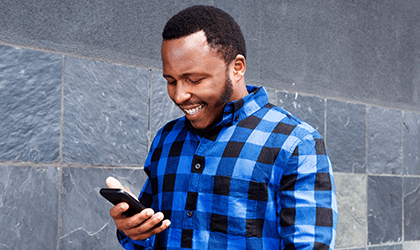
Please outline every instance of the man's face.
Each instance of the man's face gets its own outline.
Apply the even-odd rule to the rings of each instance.
[[[229,77],[229,68],[222,57],[213,49],[208,44],[203,30],[187,36],[172,40],[163,40],[161,53],[163,65],[163,75],[167,82],[168,93],[170,97],[181,110],[185,113],[186,117],[196,129],[205,129],[222,116],[223,109],[225,104],[233,99],[234,89]]]

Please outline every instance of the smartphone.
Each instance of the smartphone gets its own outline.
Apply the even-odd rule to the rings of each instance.
[[[100,194],[109,201],[113,204],[116,205],[122,202],[126,202],[129,206],[129,208],[124,214],[128,217],[130,217],[136,214],[141,212],[144,208],[147,208],[134,198],[128,193],[121,189],[117,189],[103,188],[100,190]]]

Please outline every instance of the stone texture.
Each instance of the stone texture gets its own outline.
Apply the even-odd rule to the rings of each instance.
[[[173,102],[170,98],[167,91],[167,82],[163,77],[161,71],[152,71],[151,86],[151,103],[150,107],[151,111],[151,132],[151,139],[153,139],[158,130],[168,122],[172,120],[180,117],[184,115],[184,114]]]
[[[291,92],[305,91],[305,93],[371,103],[381,105],[397,107],[409,106],[416,111],[420,109],[419,91],[420,35],[418,12],[420,8],[420,2],[416,1],[347,1],[279,1],[263,0],[258,10],[261,14],[260,29],[260,55],[261,83]]]
[[[277,106],[281,107],[290,112],[299,118],[308,123],[316,129],[324,137],[325,125],[325,99],[320,98],[311,96],[302,95],[297,93],[293,93],[283,92],[279,91],[277,95]]]
[[[403,245],[403,250],[416,250],[420,249],[420,241],[415,241],[413,242],[405,242]]]
[[[122,249],[116,237],[116,229],[114,221],[109,214],[109,210],[113,206],[99,194],[99,190],[106,186],[105,181],[108,176],[113,176],[120,180],[124,186],[129,188],[134,194],[138,195],[145,181],[146,176],[142,169],[106,168],[64,168],[62,178],[61,203],[61,219],[60,242],[60,250],[75,249]]]
[[[58,169],[51,167],[24,167],[0,165],[0,228],[2,228],[0,236],[0,249],[34,249],[39,250],[52,249],[56,249],[57,245],[58,219],[58,203],[59,195],[58,191],[59,179],[60,174]]]
[[[59,160],[60,122],[61,90],[62,56],[58,55],[13,47],[0,45],[0,126],[1,130],[0,135],[0,161],[27,161],[48,163]]]
[[[419,211],[420,207],[420,178],[409,177],[405,177],[403,181],[404,189],[404,233],[404,240],[409,241],[420,241],[420,215]]]
[[[377,246],[369,247],[368,250],[403,250],[403,246],[400,244],[396,245],[389,245]]]
[[[367,191],[368,195],[368,200],[367,204],[368,208],[368,244],[372,245],[390,243],[394,243],[402,241],[402,177],[374,176],[368,176],[368,187]]]
[[[160,53],[161,32],[167,20],[173,15],[187,6],[197,4],[214,5],[222,8],[233,15],[241,26],[248,45],[248,77],[255,84],[262,84],[281,88],[290,92],[304,91],[305,93],[394,107],[404,109],[420,111],[420,38],[419,1],[331,1],[327,0],[311,1],[278,1],[268,0],[260,1],[244,0],[240,1],[200,0],[171,1],[159,2],[143,0],[133,1],[114,1],[92,0],[87,3],[83,0],[65,1],[35,0],[23,3],[3,0],[0,5],[0,42],[32,47],[77,55],[144,67],[161,68]]]
[[[63,162],[68,163],[86,163],[96,165],[128,165],[133,164],[142,165],[147,154],[148,140],[147,135],[148,131],[149,79],[149,70],[141,69],[102,62],[66,57],[64,73],[64,109],[63,134]]]
[[[404,112],[403,125],[403,134],[404,138],[403,147],[404,157],[403,163],[404,175],[420,175],[420,114],[413,113],[409,112]]]
[[[334,176],[339,214],[338,219],[336,243],[336,248],[348,248],[361,247],[366,245],[367,225],[367,190],[367,175],[335,173]]]
[[[366,173],[366,106],[352,103],[333,100],[327,100],[326,121],[327,130],[326,141],[328,152],[332,162],[334,171],[338,172],[361,173]]]
[[[368,173],[377,174],[395,174],[399,175],[402,174],[402,112],[397,110],[392,110],[379,107],[373,107],[369,106],[367,110],[368,114],[368,126],[367,131],[368,151],[367,166]]]
[[[129,1],[112,1],[94,0],[87,2],[83,0],[75,0],[71,2],[63,1],[35,0],[23,2],[0,1],[0,40],[9,43],[17,44],[74,54],[92,58],[101,58],[106,60],[139,66],[161,67],[160,54],[161,33],[166,22],[170,17],[186,7],[194,4],[207,3],[211,1],[194,1],[190,0],[173,2],[169,1],[159,2],[143,0]]]

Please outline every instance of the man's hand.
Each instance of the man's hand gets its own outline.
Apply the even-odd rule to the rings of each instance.
[[[129,209],[128,203],[122,202],[113,207],[110,211],[110,216],[114,219],[117,228],[130,238],[134,240],[144,240],[152,236],[161,232],[170,226],[170,220],[164,220],[161,226],[155,228],[153,227],[165,218],[161,212],[155,213],[152,209],[148,208],[137,214],[131,217],[126,217],[123,213]],[[131,195],[137,200],[136,196],[123,187],[121,183],[116,179],[112,177],[107,177],[106,183],[109,188],[122,189],[126,191]]]

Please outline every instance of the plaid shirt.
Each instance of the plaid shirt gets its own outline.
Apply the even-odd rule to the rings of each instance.
[[[247,87],[250,94],[242,99],[227,104],[221,122],[206,132],[196,131],[185,117],[170,122],[159,131],[154,140],[145,164],[145,171],[149,177],[140,196],[140,201],[145,205],[164,213],[165,217],[171,220],[171,226],[160,234],[143,241],[134,241],[118,231],[119,241],[125,249],[302,249],[333,249],[336,235],[337,209],[331,164],[322,139],[316,130],[284,110],[269,104],[265,88]]]

